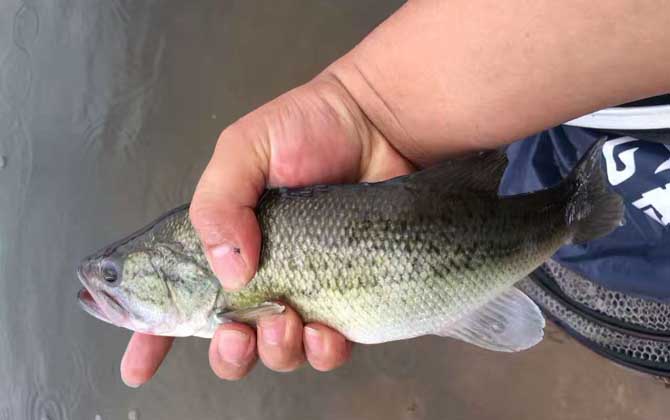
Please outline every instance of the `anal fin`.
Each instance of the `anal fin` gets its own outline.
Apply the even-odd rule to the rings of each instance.
[[[535,345],[542,340],[545,320],[540,310],[534,302],[518,289],[513,287],[503,293],[482,307],[471,313],[436,334],[443,336],[449,336],[493,351],[510,352],[522,351]]]

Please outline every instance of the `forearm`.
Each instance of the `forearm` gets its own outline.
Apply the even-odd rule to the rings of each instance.
[[[418,163],[433,161],[448,153],[500,145],[598,109],[670,91],[670,1],[613,0],[605,2],[534,0],[510,0],[503,2],[492,0],[415,0],[406,4],[349,53],[327,70],[338,77],[374,124],[403,154]]]

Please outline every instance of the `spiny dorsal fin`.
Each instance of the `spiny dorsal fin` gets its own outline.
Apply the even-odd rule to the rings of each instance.
[[[270,189],[266,191],[259,201],[262,202],[266,199],[275,196],[291,198],[307,198],[344,189],[354,191],[381,185],[391,186],[396,185],[412,186],[418,188],[425,187],[432,188],[437,184],[442,191],[466,191],[497,194],[504,173],[507,165],[507,157],[503,151],[495,150],[491,151],[481,152],[462,158],[448,160],[411,174],[379,182],[366,182],[354,184],[338,184],[330,185],[322,184],[303,187]]]
[[[496,150],[478,153],[464,158],[448,160],[407,176],[406,182],[421,185],[439,184],[444,188],[456,191],[466,191],[490,193],[497,193],[502,178],[508,162],[504,152]]]
[[[536,304],[521,291],[513,287],[478,309],[437,333],[439,335],[452,337],[493,351],[514,352],[527,349],[535,345],[543,338],[544,318]]]

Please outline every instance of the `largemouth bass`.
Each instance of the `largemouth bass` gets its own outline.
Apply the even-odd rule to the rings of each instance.
[[[219,323],[233,321],[252,323],[261,316],[282,312],[282,302],[293,306],[306,322],[320,322],[337,330],[356,343],[379,343],[431,334],[453,337],[491,350],[518,351],[532,347],[543,338],[544,319],[538,307],[513,285],[539,266],[566,243],[580,243],[608,234],[620,224],[623,214],[622,198],[610,191],[599,163],[600,142],[593,145],[565,180],[553,188],[517,196],[499,197],[497,190],[507,162],[503,152],[484,152],[473,157],[449,161],[415,173],[378,183],[315,186],[303,188],[267,190],[256,209],[263,237],[259,271],[244,290],[233,293],[223,291],[210,269],[188,215],[188,205],[173,210],[141,230],[85,259],[78,268],[78,275],[85,288],[78,293],[79,302],[88,313],[111,324],[154,335],[211,337]]]

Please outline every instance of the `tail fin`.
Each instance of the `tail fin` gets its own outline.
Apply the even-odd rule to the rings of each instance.
[[[573,243],[583,243],[607,235],[621,224],[624,212],[624,206],[622,198],[617,194],[610,190],[606,175],[601,166],[599,158],[603,143],[607,140],[603,138],[591,146],[565,181],[572,186],[574,192],[566,210],[566,221],[573,229]]]

